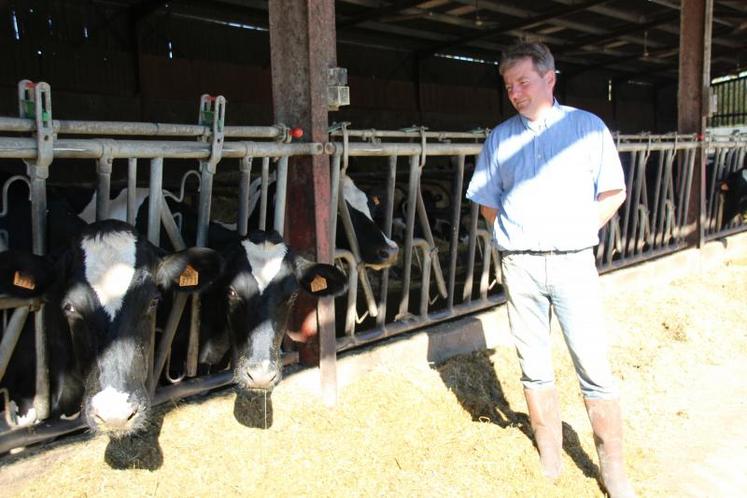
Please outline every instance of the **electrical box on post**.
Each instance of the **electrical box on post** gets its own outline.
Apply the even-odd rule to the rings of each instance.
[[[339,107],[349,105],[350,103],[349,87],[347,85],[347,69],[345,68],[336,67],[328,69],[328,110],[335,111],[339,109]]]

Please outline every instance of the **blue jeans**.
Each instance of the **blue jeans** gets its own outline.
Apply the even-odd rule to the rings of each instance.
[[[503,281],[508,301],[509,323],[522,370],[522,383],[526,389],[536,389],[553,386],[554,374],[551,357],[550,322],[553,310],[558,319],[577,374],[582,394],[588,399],[614,399],[619,397],[618,387],[609,367],[606,336],[603,324],[599,280],[592,248],[576,252],[560,253],[503,253],[502,262]]]

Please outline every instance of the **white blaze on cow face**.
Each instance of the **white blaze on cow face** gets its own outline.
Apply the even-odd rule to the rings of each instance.
[[[351,207],[359,211],[366,216],[369,220],[373,221],[368,205],[368,199],[365,193],[359,189],[349,177],[346,175],[343,179],[343,197]]]
[[[242,244],[244,248],[249,262],[252,268],[252,273],[257,281],[260,293],[261,294],[280,271],[283,261],[288,249],[284,243],[277,244],[267,241],[260,244],[255,244],[248,240],[243,240]]]
[[[96,294],[104,310],[112,321],[122,306],[123,300],[135,272],[136,240],[133,234],[126,232],[111,232],[99,236],[82,238],[81,244],[84,254],[85,276],[89,284]]]

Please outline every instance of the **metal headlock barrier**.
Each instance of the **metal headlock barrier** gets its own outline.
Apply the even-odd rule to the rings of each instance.
[[[390,131],[349,129],[347,123],[332,126],[328,143],[292,143],[302,132],[282,125],[262,127],[225,126],[226,100],[222,97],[201,96],[197,125],[121,122],[53,121],[49,84],[19,82],[19,118],[0,117],[0,160],[23,160],[27,174],[12,176],[3,186],[0,219],[9,213],[8,188],[17,181],[28,185],[31,208],[32,251],[39,256],[46,253],[47,182],[54,159],[94,160],[96,172],[96,220],[109,216],[112,171],[126,164],[127,199],[126,220],[134,224],[137,207],[138,167],[148,162],[147,192],[163,192],[148,198],[147,238],[158,246],[162,227],[174,249],[207,245],[216,175],[239,170],[232,187],[237,234],[247,235],[249,213],[259,210],[258,228],[272,227],[283,235],[290,156],[329,155],[331,160],[330,241],[341,231],[350,249],[336,249],[335,262],[348,273],[349,293],[337,299],[337,352],[341,352],[449,319],[486,309],[504,301],[498,252],[475,204],[464,201],[464,189],[489,130],[480,129],[469,132],[433,132],[421,127]],[[708,239],[746,230],[741,220],[721,228],[722,201],[718,181],[745,166],[746,139],[664,135],[615,135],[625,172],[628,196],[626,202],[601,232],[596,254],[600,273],[687,248],[684,237],[698,150],[708,154],[705,213]],[[49,420],[49,376],[41,301],[0,297],[0,308],[3,312],[3,331],[0,343],[0,382],[4,375],[29,314],[33,314],[36,362],[34,407],[37,420],[30,427],[19,427],[8,389],[0,389],[7,429],[0,432],[0,453],[83,428],[82,420]],[[157,344],[151,344],[149,382],[156,404],[225,386],[233,381],[230,370],[197,377],[200,300],[182,294],[176,297]],[[399,261],[391,267],[375,270],[365,265],[341,185],[347,176],[363,187],[383,184],[382,231],[401,246]],[[184,202],[188,185],[197,184],[197,231],[194,240],[184,240],[180,218],[170,211],[167,198]],[[181,318],[190,299],[191,314],[186,361],[182,368],[171,365],[170,350]],[[175,193],[165,190],[164,179],[171,165],[181,165],[197,159],[197,167],[184,174]],[[0,249],[15,246],[14,233],[0,233]],[[298,361],[290,351],[285,358],[286,364]],[[268,186],[275,184],[274,199]],[[227,165],[235,159],[239,168]]]

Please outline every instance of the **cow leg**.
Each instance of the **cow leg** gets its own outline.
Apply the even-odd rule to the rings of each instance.
[[[562,426],[559,411],[557,390],[553,387],[544,389],[524,389],[530,421],[540,458],[543,475],[553,480],[557,479],[562,471]]]
[[[594,434],[594,439],[599,459],[602,480],[607,492],[611,498],[630,498],[636,496],[631,484],[625,473],[623,457],[622,420],[619,404],[617,400],[594,399],[585,399],[585,404]]]

